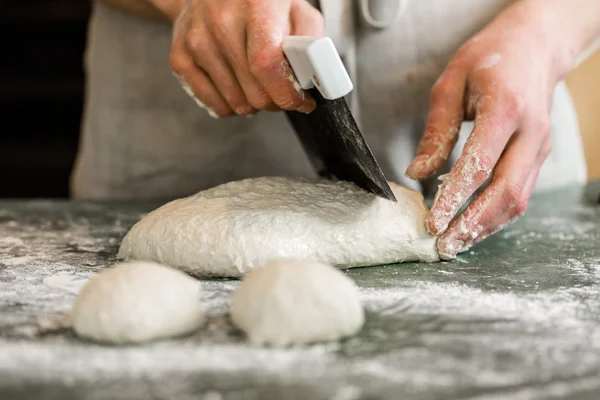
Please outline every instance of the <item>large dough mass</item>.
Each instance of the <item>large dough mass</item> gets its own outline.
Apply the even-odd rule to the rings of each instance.
[[[275,259],[294,259],[315,261],[343,268],[378,265],[409,261],[439,261],[435,238],[426,231],[424,220],[428,211],[421,193],[391,183],[398,203],[377,197],[347,182],[316,181],[275,177],[262,177],[230,182],[166,204],[147,215],[132,228],[122,242],[118,255],[126,259],[153,261],[181,269],[197,276],[241,277],[249,271]]]

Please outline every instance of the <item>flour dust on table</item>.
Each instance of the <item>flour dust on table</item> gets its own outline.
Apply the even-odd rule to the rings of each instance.
[[[364,313],[358,289],[352,279],[334,267],[319,263],[294,260],[277,260],[247,274],[234,294],[231,303],[231,318],[233,323],[245,332],[250,342],[257,345],[268,344],[278,346],[299,345],[336,340],[356,334],[364,324]]]
[[[73,329],[79,336],[99,342],[118,344],[136,343],[185,335],[199,328],[204,322],[204,314],[202,309],[200,284],[193,278],[180,271],[158,264],[147,262],[130,262],[107,268],[91,279],[83,288],[75,300],[71,316]]]
[[[439,261],[435,237],[426,232],[425,219],[428,211],[421,193],[390,183],[398,202],[377,197],[351,183],[274,177],[261,177],[227,183],[169,203],[153,211],[135,224],[124,238],[119,251],[119,257],[129,260],[144,260],[162,263],[200,277],[241,277],[250,271],[275,259],[289,259],[308,260],[346,268],[416,261],[432,262]]]

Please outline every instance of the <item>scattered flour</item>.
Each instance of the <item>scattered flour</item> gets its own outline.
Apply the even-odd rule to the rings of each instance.
[[[221,118],[214,110],[207,106],[197,98],[193,92],[192,88],[190,86],[182,77],[175,73],[173,74],[181,84],[183,90],[195,101],[198,106],[206,111],[212,118],[217,119]]]
[[[488,69],[491,68],[496,65],[500,62],[502,58],[501,54],[497,53],[492,53],[484,58],[476,68],[476,70]]]
[[[0,210],[0,238],[14,238],[0,245],[7,250],[0,253],[0,387],[46,384],[85,391],[93,398],[106,398],[108,387],[118,387],[122,397],[174,397],[172,393],[194,393],[198,399],[252,399],[269,397],[274,391],[287,396],[304,389],[313,399],[396,398],[465,398],[467,392],[472,399],[555,399],[600,391],[597,373],[600,368],[600,272],[598,208],[575,205],[551,216],[533,210],[490,242],[477,247],[478,258],[464,256],[467,262],[357,269],[346,272],[357,282],[366,311],[366,325],[359,335],[342,342],[297,349],[252,348],[246,345],[242,334],[231,326],[227,312],[231,296],[240,283],[236,280],[202,280],[202,298],[208,319],[206,328],[186,339],[160,341],[147,346],[114,348],[80,342],[61,322],[74,302],[76,288],[97,272],[114,263],[118,244],[129,228],[146,213],[113,205],[97,207],[32,202],[28,205],[13,203]],[[531,250],[523,254],[524,245]]]

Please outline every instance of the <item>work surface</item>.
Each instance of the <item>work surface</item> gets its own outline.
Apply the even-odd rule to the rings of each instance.
[[[408,264],[349,270],[349,274],[360,287],[367,314],[366,324],[359,336],[337,343],[290,349],[251,348],[244,343],[244,337],[231,326],[227,316],[228,299],[239,282],[232,280],[203,281],[205,305],[210,316],[208,326],[190,337],[137,346],[117,348],[98,345],[76,338],[68,327],[68,312],[79,289],[93,274],[114,263],[120,240],[133,224],[156,205],[44,201],[0,203],[0,399],[42,399],[161,398],[196,399],[505,399],[600,399],[600,207],[598,203],[599,183],[588,186],[535,196],[524,218],[450,263]]]

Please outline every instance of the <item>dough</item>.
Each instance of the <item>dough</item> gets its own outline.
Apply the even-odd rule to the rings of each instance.
[[[184,273],[165,266],[147,262],[134,262],[122,264],[106,269],[91,279],[83,288],[76,299],[71,315],[73,328],[78,335],[97,341],[119,344],[142,342],[188,334],[202,325],[204,316],[200,300],[201,291],[199,282]]]
[[[181,269],[197,276],[240,277],[251,270],[272,260],[282,258],[312,260],[344,268],[394,263],[406,261],[439,261],[435,238],[426,231],[424,220],[428,211],[421,193],[394,184],[390,184],[397,198],[397,203],[377,197],[348,182],[316,181],[275,177],[264,177],[231,182],[200,192],[196,195],[170,202],[147,215],[132,228],[121,244],[119,256],[126,259],[155,261]]]
[[[294,260],[276,260],[247,274],[232,298],[231,317],[234,324],[246,333],[252,344],[270,344],[280,346],[328,341],[350,336],[358,332],[364,324],[364,312],[360,300],[358,290],[353,281],[338,270],[331,266],[313,262]]]

